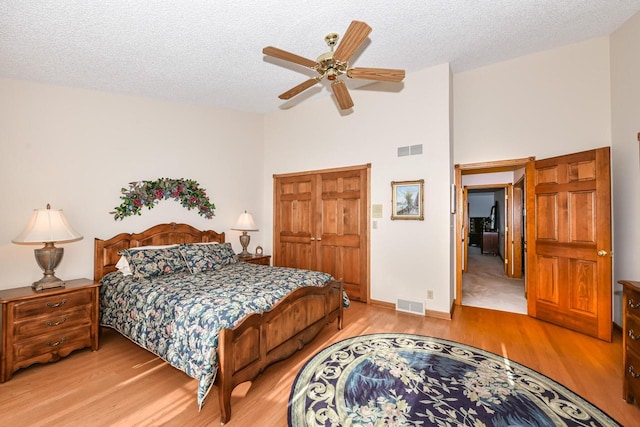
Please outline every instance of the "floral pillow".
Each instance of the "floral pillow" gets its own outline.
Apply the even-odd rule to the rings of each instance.
[[[220,268],[227,265],[237,263],[238,261],[238,257],[233,250],[231,243],[227,243],[219,244],[211,247],[211,254],[215,262]]]
[[[200,244],[194,243],[192,244],[185,244],[180,246],[180,251],[189,271],[193,274],[199,273],[204,271],[215,270],[238,261],[236,254],[234,252],[230,243],[214,244]]]
[[[210,246],[214,245],[191,243],[193,244],[185,244],[180,246],[180,252],[185,262],[188,269],[193,275],[204,271],[215,270],[215,263],[210,254]]]
[[[136,249],[134,248],[120,251],[119,254],[125,256],[133,273],[134,277],[143,279],[150,278],[165,274],[169,274],[184,271],[187,267],[178,246],[150,249]]]

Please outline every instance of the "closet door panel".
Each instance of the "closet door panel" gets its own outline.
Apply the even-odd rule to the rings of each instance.
[[[274,221],[276,230],[274,246],[275,250],[274,257],[274,265],[308,269],[314,269],[316,264],[312,244],[312,238],[315,232],[314,210],[315,206],[314,193],[314,181],[312,176],[303,176],[299,177],[289,177],[278,180],[275,188],[276,196]]]
[[[368,286],[366,275],[367,268],[366,263],[367,244],[362,241],[366,238],[368,229],[366,219],[367,205],[367,171],[362,169],[327,173],[321,174],[321,192],[320,196],[322,203],[321,239],[318,243],[322,250],[322,263],[330,263],[331,268],[322,264],[322,270],[331,273],[334,277],[343,279],[345,289],[350,298],[366,302]]]
[[[280,246],[281,262],[277,264],[283,267],[287,267],[305,269],[315,270],[315,266],[312,261],[311,246],[307,243],[297,243],[292,239],[287,239],[289,240]]]

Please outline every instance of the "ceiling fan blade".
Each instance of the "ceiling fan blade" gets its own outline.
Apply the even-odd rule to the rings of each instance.
[[[401,82],[405,76],[405,71],[400,69],[369,68],[354,68],[347,70],[347,76],[351,78],[365,79],[372,80],[390,82]]]
[[[317,66],[316,62],[310,59],[306,58],[300,56],[283,50],[272,46],[268,46],[263,49],[263,54],[269,56],[273,57],[298,64],[306,67],[313,68]]]
[[[365,40],[372,30],[366,23],[359,21],[352,21],[345,33],[342,40],[335,51],[333,56],[334,60],[342,62],[347,62]]]
[[[279,99],[287,100],[307,89],[319,82],[319,80],[315,78],[312,78],[292,88],[278,96]]]
[[[351,109],[354,105],[354,104],[347,88],[346,84],[340,80],[335,80],[331,85],[333,92],[335,97],[341,110]]]

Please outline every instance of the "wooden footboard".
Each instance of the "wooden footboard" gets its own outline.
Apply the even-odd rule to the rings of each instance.
[[[343,289],[343,282],[333,281],[322,287],[309,287],[299,288],[266,313],[250,315],[234,328],[221,330],[219,341],[219,368],[216,380],[218,387],[222,424],[229,422],[231,415],[231,406],[230,402],[232,390],[239,384],[254,379],[269,365],[292,355],[310,341],[328,324],[337,319],[338,329],[342,329]]]

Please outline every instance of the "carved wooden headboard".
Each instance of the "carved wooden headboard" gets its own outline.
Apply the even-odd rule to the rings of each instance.
[[[115,266],[121,256],[117,253],[121,250],[135,247],[153,245],[161,245],[204,242],[216,242],[223,243],[225,240],[225,234],[209,230],[201,231],[187,224],[169,223],[171,224],[162,224],[154,226],[140,233],[131,234],[127,233],[122,233],[105,240],[95,238],[94,245],[94,280],[98,281],[108,273],[116,270]]]

